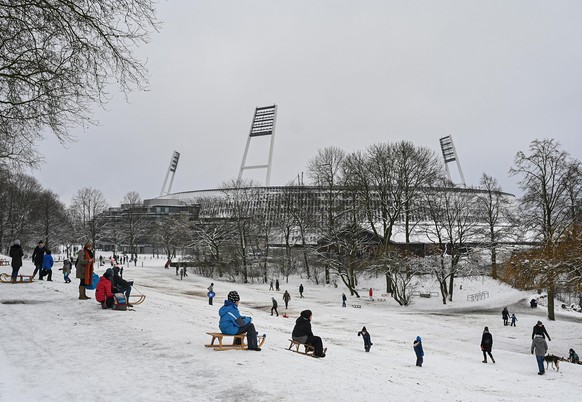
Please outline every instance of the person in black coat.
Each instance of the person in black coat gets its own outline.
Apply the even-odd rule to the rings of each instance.
[[[318,357],[322,358],[326,356],[322,341],[320,337],[313,335],[311,328],[311,322],[312,314],[311,310],[305,310],[301,312],[300,317],[296,321],[295,327],[292,332],[292,339],[300,342],[303,344],[307,344],[313,346],[315,350],[314,357]]]
[[[421,367],[422,367],[424,354],[421,337],[419,336],[418,335],[413,343],[413,349],[417,358],[416,361],[416,366]]]
[[[272,297],[272,301],[271,316],[273,315],[273,311],[275,312],[277,316],[279,315],[277,310],[278,306],[278,304],[274,297]]]
[[[506,326],[510,323],[508,323],[509,317],[509,313],[507,307],[504,307],[503,311],[502,312],[502,317],[504,325]]]
[[[45,250],[44,245],[44,241],[40,240],[35,248],[32,255],[32,261],[35,265],[35,269],[33,273],[32,277],[33,279],[38,271],[39,274],[39,280],[42,280],[42,267],[44,259]]]
[[[367,330],[365,326],[362,329],[357,335],[363,337],[365,350],[367,352],[369,352],[372,345],[373,345],[371,342],[371,337]]]
[[[133,305],[129,303],[129,299],[133,283],[133,281],[127,281],[123,279],[120,275],[120,268],[117,266],[113,266],[113,276],[111,280],[112,281],[113,293],[121,293],[125,294],[126,299],[126,303],[128,307],[133,307]]]
[[[24,255],[21,245],[19,240],[15,240],[13,245],[10,247],[9,254],[11,258],[11,265],[12,269],[11,282],[16,283],[17,276],[20,269],[22,265],[22,259]]]
[[[535,335],[541,335],[545,339],[546,335],[549,341],[551,341],[551,339],[545,327],[541,321],[538,321],[536,325],[534,325],[532,332],[532,339],[534,339]]]
[[[483,333],[481,341],[481,349],[483,353],[483,357],[484,357],[483,363],[487,363],[487,353],[491,359],[492,362],[495,363],[495,361],[491,353],[492,348],[493,340],[492,336],[488,329],[488,327],[485,327]]]

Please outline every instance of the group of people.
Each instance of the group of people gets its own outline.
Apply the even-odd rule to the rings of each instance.
[[[504,307],[503,311],[502,309],[502,317],[504,325],[505,326],[509,325],[512,326],[516,326],[517,317],[512,313],[510,318],[509,312],[507,307]],[[511,324],[509,324],[509,319],[511,318]]]
[[[251,317],[246,317],[241,315],[238,308],[240,304],[240,297],[237,291],[230,291],[223,305],[219,310],[219,327],[222,333],[229,335],[233,335],[246,333],[248,350],[257,351],[262,350],[258,346],[257,332]],[[311,327],[312,314],[311,310],[303,310],[297,319],[292,332],[292,339],[296,340],[303,344],[311,345],[314,349],[314,357],[322,358],[325,357],[325,351],[321,338],[313,334]]]
[[[43,280],[46,275],[48,281],[52,281],[52,269],[54,265],[54,260],[49,249],[45,248],[44,240],[39,241],[32,254],[32,262],[36,266],[32,276],[33,280],[37,273],[39,274],[39,280]],[[11,277],[11,282],[15,284],[19,273],[19,271],[23,264],[24,252],[20,243],[20,240],[16,239],[12,244],[9,251],[9,255],[11,258],[11,266],[12,270]]]

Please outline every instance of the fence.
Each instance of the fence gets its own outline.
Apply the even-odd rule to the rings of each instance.
[[[471,302],[485,299],[489,297],[489,292],[485,291],[481,291],[481,292],[473,294],[467,295],[467,301],[471,301]]]

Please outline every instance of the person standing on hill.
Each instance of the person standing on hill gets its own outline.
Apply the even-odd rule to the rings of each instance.
[[[484,329],[481,341],[481,348],[483,355],[484,360],[481,362],[486,363],[487,363],[487,353],[491,359],[492,362],[495,363],[495,361],[491,353],[492,348],[493,340],[491,333],[490,333],[488,328],[487,325]]]
[[[286,309],[288,308],[288,304],[291,298],[290,295],[286,289],[283,296],[283,299],[285,303],[285,307]]]
[[[509,314],[507,307],[504,307],[503,311],[502,312],[502,317],[504,326],[508,326]]]
[[[548,350],[548,346],[542,334],[536,334],[532,341],[531,350],[531,354],[535,354],[536,359],[538,366],[539,372],[538,370],[538,375],[542,375],[545,373],[544,362],[544,358]]]
[[[421,367],[422,367],[424,354],[421,337],[419,336],[418,335],[413,343],[413,348],[416,355],[416,366]]]
[[[273,281],[271,278],[269,290],[274,290]]]
[[[514,326],[515,328],[516,324],[517,319],[515,314],[512,314],[511,317],[511,322],[510,326]]]
[[[33,280],[37,272],[39,273],[39,280],[42,280],[42,263],[43,265],[45,251],[44,246],[44,241],[40,240],[34,250],[32,256],[32,261],[34,264],[36,266],[32,276]]]
[[[9,251],[9,255],[11,258],[11,265],[12,269],[11,280],[12,283],[16,283],[17,276],[20,269],[22,265],[22,259],[24,255],[23,250],[20,244],[20,240],[15,240]]]
[[[207,287],[208,292],[207,295],[209,299],[209,305],[213,305],[213,299],[215,296],[215,292],[214,294],[213,288],[214,284],[212,282],[208,288]]]
[[[545,339],[546,335],[549,341],[551,341],[551,339],[545,327],[541,321],[538,321],[536,325],[534,325],[532,332],[532,339],[534,339],[535,335],[540,335]]]
[[[342,293],[342,307],[346,307],[346,304],[347,298],[345,294],[346,293]]]
[[[302,284],[300,284],[299,288],[300,298],[304,298],[303,294],[304,290],[304,288]]]
[[[275,289],[277,292],[280,291],[280,284],[278,279],[276,279],[275,285]]]
[[[361,331],[356,335],[361,336],[363,337],[365,350],[367,352],[369,352],[372,345],[373,345],[371,342],[371,337],[365,326],[364,326]]]
[[[43,277],[47,275],[47,281],[52,281],[52,268],[54,264],[54,260],[51,254],[51,251],[47,249],[45,254],[43,258],[42,275]]]
[[[85,244],[83,249],[79,250],[77,254],[76,273],[76,277],[80,279],[79,290],[79,300],[87,300],[91,298],[86,295],[86,286],[91,285],[92,283],[92,277],[94,270],[94,262],[95,260],[92,248],[92,244],[88,240]]]

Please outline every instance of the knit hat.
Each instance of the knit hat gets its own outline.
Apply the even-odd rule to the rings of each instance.
[[[114,266],[113,269],[114,274],[119,274],[120,270],[120,267],[118,266]]]
[[[312,316],[312,311],[310,310],[305,310],[301,312],[300,315],[305,318],[308,319]]]
[[[367,332],[366,327],[364,326],[361,331],[362,332]]]
[[[489,330],[487,326],[484,327],[484,332],[487,331],[488,333]]]
[[[228,301],[235,303],[239,301],[240,299],[239,295],[237,291],[230,291],[227,297]]]
[[[416,339],[417,342],[421,342],[421,337],[419,336],[417,336]]]
[[[537,321],[537,325],[543,325],[541,321]]]
[[[19,241],[18,239],[14,241],[15,246],[16,245],[20,245],[20,239]]]
[[[106,278],[110,278],[113,274],[113,270],[110,268],[108,268],[103,275]]]

